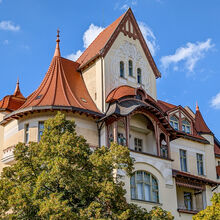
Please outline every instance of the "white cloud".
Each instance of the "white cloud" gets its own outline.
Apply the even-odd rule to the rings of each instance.
[[[104,29],[103,27],[97,26],[93,24],[91,24],[88,29],[84,32],[83,37],[83,45],[85,49],[92,43],[99,34],[99,33],[103,31]],[[80,56],[83,52],[80,50],[79,50],[75,53],[73,53],[66,56],[66,58],[71,60],[76,61]]]
[[[83,36],[84,48],[87,48],[99,34],[99,33],[103,31],[104,29],[103,27],[97,26],[93,24],[91,24],[87,30],[85,32]]]
[[[119,8],[122,10],[128,10],[129,6],[126,4],[123,5]]]
[[[73,53],[66,56],[67,59],[75,61],[81,56],[82,52],[83,51],[79,50],[75,53]]]
[[[156,51],[159,47],[156,42],[156,38],[153,32],[149,26],[148,26],[143,22],[138,22],[139,26],[143,36],[144,37],[150,51],[153,57],[154,55],[155,57]]]
[[[15,25],[10,21],[1,21],[0,24],[0,30],[16,31],[19,31],[20,30],[20,26],[19,25]]]
[[[215,96],[213,97],[211,101],[211,105],[213,108],[220,109],[220,92]]]
[[[175,53],[173,55],[163,56],[161,59],[161,63],[163,68],[166,69],[172,64],[174,64],[174,69],[178,69],[177,65],[181,62],[183,62],[185,67],[189,72],[193,72],[194,68],[196,64],[200,59],[204,57],[205,53],[213,47],[214,47],[214,44],[211,43],[211,39],[207,39],[207,40],[203,42],[199,42],[193,43],[188,42],[185,47],[181,47],[177,49]]]

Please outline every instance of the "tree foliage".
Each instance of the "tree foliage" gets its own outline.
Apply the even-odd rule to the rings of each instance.
[[[193,216],[193,220],[215,220],[220,219],[220,193],[214,193],[214,194],[211,200],[212,201],[212,205],[211,206],[207,206],[207,208],[199,212],[197,215]]]
[[[123,183],[118,175],[114,175],[116,170],[120,169],[125,171],[127,175],[131,175],[133,168],[133,161],[127,148],[119,145],[114,144],[109,148],[103,147],[92,150],[83,137],[76,134],[75,125],[74,121],[66,120],[64,115],[59,112],[55,117],[46,121],[43,135],[39,143],[32,142],[27,145],[20,143],[15,147],[14,154],[16,163],[9,167],[4,168],[0,181],[0,219],[74,219],[158,219],[173,219],[172,215],[160,209],[160,216],[157,212],[158,208],[155,208],[150,214],[144,209],[132,204],[127,203],[125,197],[126,192],[123,187]],[[158,218],[154,218],[155,213]]]

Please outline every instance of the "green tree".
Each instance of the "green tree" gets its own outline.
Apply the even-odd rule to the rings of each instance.
[[[214,193],[212,199],[211,198],[212,204],[211,206],[207,206],[207,208],[201,211],[197,214],[194,217],[193,215],[193,220],[220,220],[220,193]]]
[[[133,204],[127,204],[125,197],[125,191],[120,176],[115,175],[115,171],[119,169],[123,170],[130,176],[133,169],[133,161],[127,148],[119,145],[114,144],[109,148],[104,147],[98,148],[92,151],[84,138],[76,134],[75,125],[74,121],[65,120],[65,115],[59,112],[55,117],[46,121],[43,135],[39,143],[32,142],[27,146],[20,142],[15,148],[14,154],[16,163],[9,167],[4,168],[0,181],[0,218],[5,219],[103,219],[154,219],[147,211]],[[168,219],[174,219],[171,215]]]

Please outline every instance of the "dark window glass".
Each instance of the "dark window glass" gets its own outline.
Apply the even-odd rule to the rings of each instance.
[[[137,70],[137,81],[140,85],[142,82],[142,76],[141,69],[139,67]]]
[[[181,149],[180,150],[180,160],[181,170],[185,172],[187,172],[187,160],[186,151]]]
[[[133,64],[132,60],[130,60],[128,61],[129,67],[129,76],[133,76]]]
[[[122,61],[120,61],[120,77],[124,77],[124,62]]]

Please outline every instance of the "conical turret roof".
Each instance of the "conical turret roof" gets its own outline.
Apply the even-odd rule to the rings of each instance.
[[[88,92],[80,72],[77,71],[79,64],[70,60],[61,57],[60,54],[59,41],[60,43],[59,36],[59,30],[58,32],[57,39],[57,43],[53,59],[47,72],[42,82],[36,91],[34,92],[28,97],[26,102],[21,107],[19,110],[31,107],[55,106],[60,107],[58,106],[67,107],[73,107],[79,109],[87,110],[88,111],[99,112],[95,104],[91,98]]]
[[[199,109],[198,104],[197,102],[196,107],[195,122],[195,127],[197,132],[202,133],[212,133],[211,130],[210,130],[205,122],[203,117]]]
[[[13,95],[8,95],[3,98],[0,102],[0,111],[14,111],[21,107],[24,103],[25,103],[26,99],[22,94],[20,90],[19,84],[19,80],[18,79],[15,90]]]

